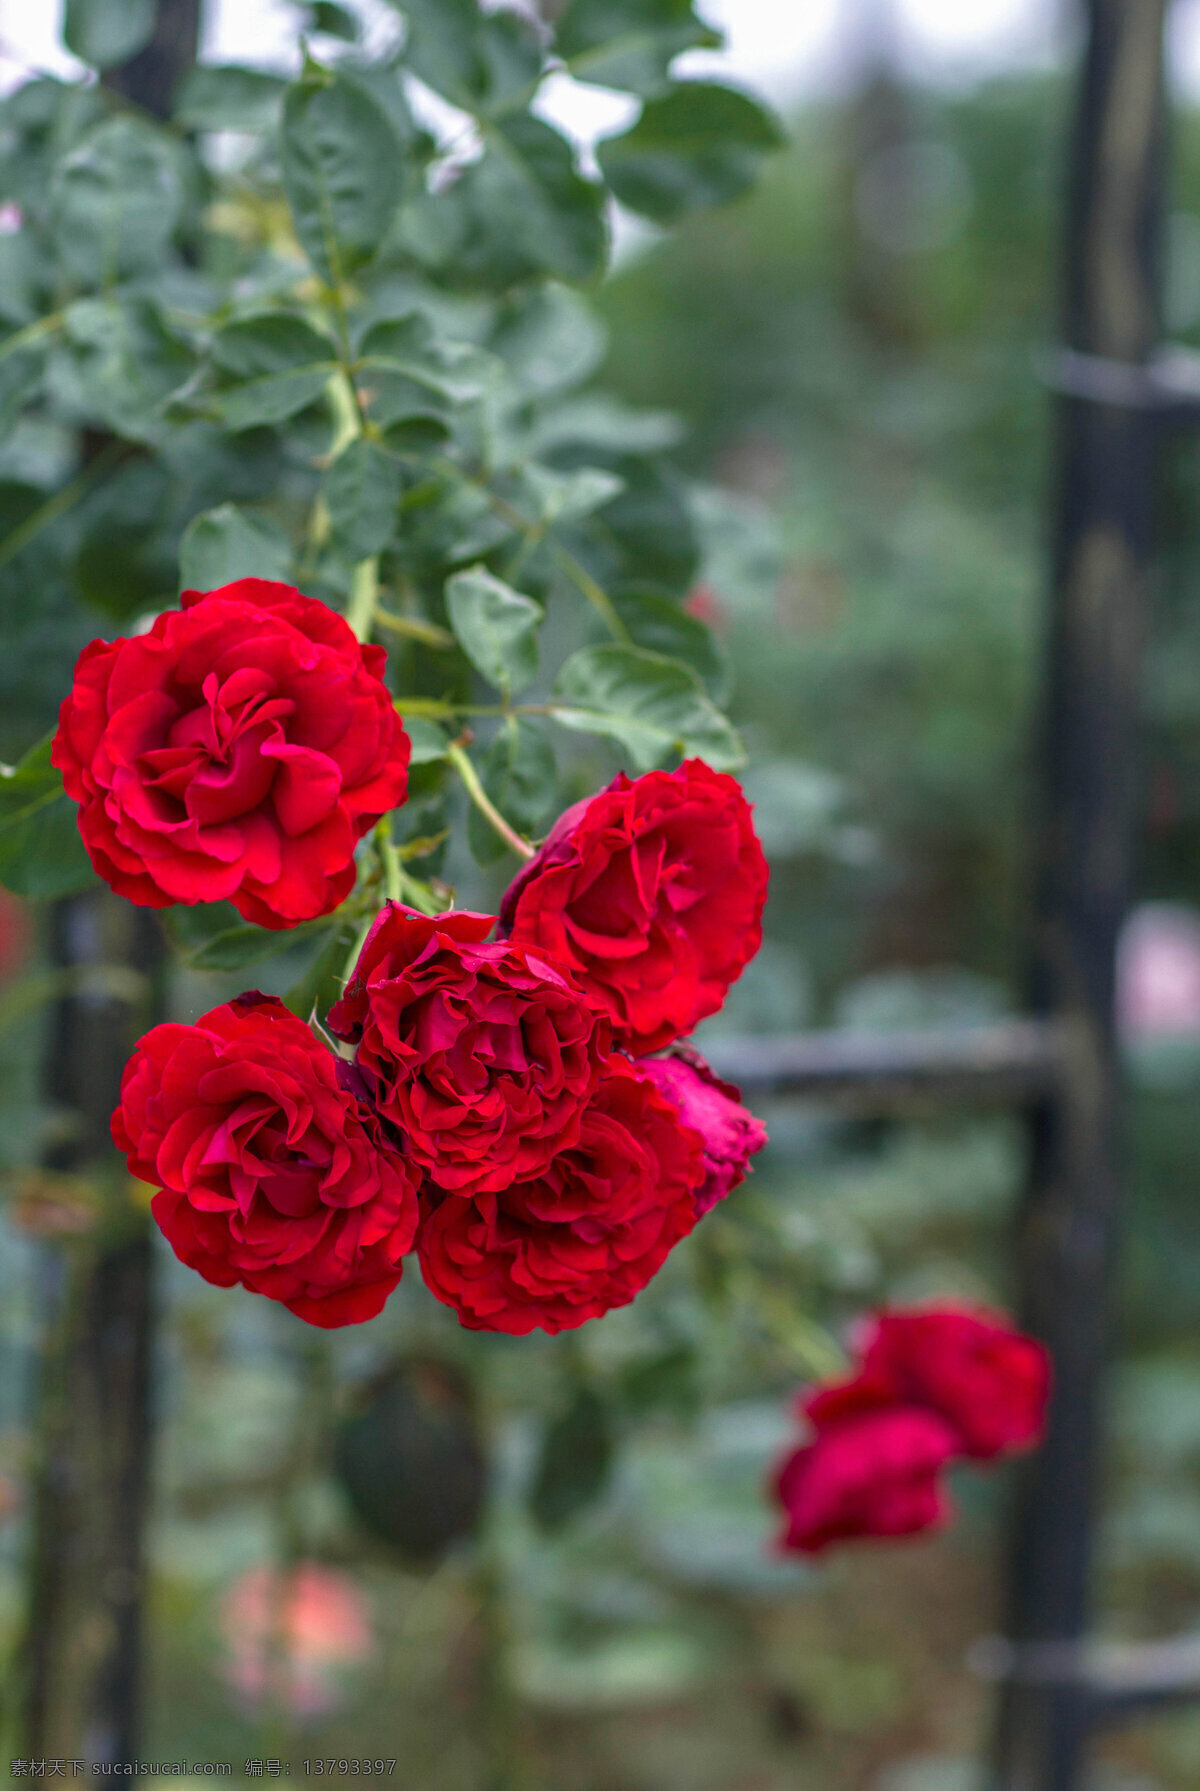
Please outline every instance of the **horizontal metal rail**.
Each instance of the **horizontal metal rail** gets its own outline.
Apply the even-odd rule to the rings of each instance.
[[[720,1037],[706,1044],[706,1054],[717,1073],[737,1083],[746,1095],[778,1094],[819,1099],[858,1113],[883,1114],[954,1105],[1017,1108],[1036,1105],[1059,1094],[1067,1062],[1068,1042],[1062,1029],[1050,1021],[1015,1019],[979,1026],[875,1032],[830,1030],[769,1037]]]

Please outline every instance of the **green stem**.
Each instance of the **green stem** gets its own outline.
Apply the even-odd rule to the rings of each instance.
[[[402,881],[404,875],[400,858],[392,837],[390,816],[385,816],[377,825],[375,831],[375,841],[383,869],[386,894],[389,901],[400,902]]]
[[[378,575],[379,561],[377,556],[363,560],[356,565],[353,572],[350,598],[345,615],[345,619],[360,642],[369,642],[374,622],[378,589]]]
[[[461,746],[455,743],[448,746],[447,755],[459,774],[470,798],[492,828],[514,854],[526,861],[534,856],[534,848],[515,831],[495,807],[484,790],[474,766]]]
[[[402,637],[413,639],[436,649],[448,649],[456,644],[452,634],[432,623],[422,620],[400,616],[377,605],[375,611],[376,624],[387,631]]]
[[[63,312],[57,312],[38,319],[4,339],[0,344],[0,360],[39,341],[44,337],[55,333],[63,325]]]
[[[563,705],[547,704],[520,704],[480,705],[453,702],[447,699],[437,699],[412,695],[395,698],[395,706],[401,715],[419,716],[430,719],[452,720],[461,716],[490,717],[504,718],[523,715],[554,716]]]

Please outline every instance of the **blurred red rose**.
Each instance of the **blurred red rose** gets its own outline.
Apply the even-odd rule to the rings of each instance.
[[[182,609],[159,616],[145,636],[89,644],[77,663],[72,691],[62,705],[52,756],[79,811],[79,828],[95,869],[118,893],[143,907],[230,899],[247,920],[278,930],[332,911],[354,888],[354,846],[376,821],[405,798],[410,745],[382,679],[383,649],[360,645],[341,616],[283,583],[245,578],[206,595],[186,591]]]
[[[550,954],[611,1009],[616,1041],[638,1056],[670,1044],[720,1007],[729,987],[761,945],[761,923],[769,871],[753,827],[751,810],[736,780],[692,758],[670,773],[655,770],[633,781],[621,773],[605,791],[568,809],[504,895],[499,932]]]
[[[153,1215],[179,1259],[219,1286],[243,1285],[280,1302],[305,1321],[328,1328],[373,1318],[401,1278],[402,1257],[411,1248],[418,1220],[417,1173],[363,1099],[352,1067],[339,1062],[294,1015],[273,998],[251,993],[213,1010],[195,1025],[161,1024],[142,1039],[126,1070],[111,1131],[134,1176],[161,1187],[152,1204]]]
[[[819,1429],[849,1413],[892,1404],[919,1405],[934,1411],[955,1430],[958,1453],[980,1462],[1035,1444],[1044,1427],[1050,1384],[1050,1359],[1042,1343],[1017,1331],[996,1315],[945,1304],[918,1310],[885,1312],[874,1318],[865,1337],[859,1374],[847,1382],[821,1389],[806,1399],[803,1410]]]
[[[585,1113],[578,1143],[559,1152],[541,1175],[468,1201],[424,1192],[419,1252],[425,1282],[438,1299],[455,1308],[464,1327],[523,1335],[538,1327],[552,1333],[575,1327],[633,1299],[657,1272],[675,1244],[691,1230],[696,1220],[694,1193],[703,1175],[702,1141],[647,1079],[624,1059],[614,1057]]]
[[[780,1547],[804,1553],[817,1553],[835,1542],[874,1537],[895,1538],[932,1529],[944,1521],[950,1510],[940,1476],[957,1450],[957,1436],[934,1412],[917,1407],[893,1406],[853,1416],[818,1432],[814,1440],[800,1447],[785,1460],[777,1476],[776,1491],[786,1516]]]
[[[718,1078],[700,1054],[683,1048],[665,1057],[640,1060],[638,1067],[677,1108],[683,1122],[700,1133],[704,1144],[704,1180],[696,1193],[697,1216],[705,1215],[743,1181],[750,1170],[749,1158],[768,1142],[765,1126],[740,1103],[740,1089]]]
[[[596,1088],[610,1045],[610,1026],[602,1010],[536,951],[511,943],[485,943],[495,917],[461,911],[430,918],[390,903],[368,935],[345,994],[328,1015],[329,1030],[356,1047],[356,1064],[380,1113],[400,1131],[413,1158],[441,1189],[461,1196],[502,1188],[514,1180],[540,1174],[556,1153],[578,1141],[583,1107]]]
[[[251,1709],[268,1701],[302,1718],[329,1714],[344,1702],[346,1678],[372,1656],[376,1638],[365,1598],[350,1576],[313,1562],[301,1562],[283,1571],[260,1565],[245,1571],[223,1595],[220,1612],[225,1654],[221,1674]]]

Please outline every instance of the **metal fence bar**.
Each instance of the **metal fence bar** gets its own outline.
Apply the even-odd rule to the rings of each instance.
[[[1043,1104],[1035,1115],[1032,1178],[1018,1226],[1022,1319],[1052,1347],[1057,1383],[1047,1442],[1022,1476],[1010,1562],[1007,1628],[1016,1663],[1002,1690],[992,1783],[1002,1791],[1079,1791],[1093,1711],[1081,1678],[1043,1679],[1018,1671],[1027,1650],[1081,1643],[1089,1620],[1101,1395],[1118,1216],[1117,1115],[1120,1087],[1113,1019],[1115,948],[1128,897],[1136,808],[1137,706],[1158,427],[1150,410],[1115,393],[1061,397],[1051,622],[1040,754],[1042,787],[1033,976],[1033,1012],[1067,1028],[1074,1044],[1060,1098]],[[1086,0],[1087,40],[1067,216],[1065,346],[1069,352],[1140,370],[1150,361],[1158,339],[1164,120],[1163,35],[1167,0]]]

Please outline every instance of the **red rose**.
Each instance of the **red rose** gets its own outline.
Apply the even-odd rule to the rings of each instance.
[[[614,1057],[584,1115],[579,1142],[559,1152],[539,1176],[468,1200],[422,1194],[423,1216],[418,1243],[424,1281],[437,1298],[455,1308],[464,1327],[523,1335],[538,1327],[552,1333],[575,1327],[633,1299],[659,1269],[670,1251],[695,1223],[694,1191],[703,1174],[701,1138],[679,1120],[678,1113],[631,1064]]]
[[[698,1132],[704,1141],[704,1181],[695,1194],[697,1215],[702,1217],[739,1185],[750,1171],[749,1157],[767,1144],[766,1128],[740,1102],[740,1089],[718,1078],[698,1052],[682,1049],[666,1057],[640,1060],[639,1068],[677,1108],[684,1123]]]
[[[804,1410],[819,1428],[850,1412],[892,1404],[919,1404],[939,1414],[956,1432],[959,1453],[980,1462],[1036,1443],[1044,1426],[1050,1383],[1050,1360],[1043,1345],[991,1314],[945,1304],[920,1310],[884,1312],[875,1318],[863,1344],[861,1372],[850,1381],[817,1391],[807,1399]]]
[[[579,1140],[582,1109],[595,1090],[610,1047],[610,1026],[603,1012],[537,952],[512,943],[484,943],[495,918],[463,911],[427,917],[390,903],[371,928],[344,996],[329,1013],[330,1031],[356,1046],[356,1063],[381,1114],[406,1138],[409,1152],[440,1188],[462,1196],[496,1189],[541,1172],[557,1152]]]
[[[653,771],[633,781],[621,773],[604,792],[567,810],[506,892],[501,908],[499,933],[547,952],[611,1010],[616,1041],[638,1056],[664,1047],[719,1009],[730,986],[759,947],[769,871],[752,823],[752,811],[736,781],[693,758],[673,772]]]
[[[241,1285],[276,1300],[313,1325],[332,1327],[373,1318],[401,1278],[401,1259],[412,1245],[418,1220],[417,1174],[356,1090],[354,1072],[321,1046],[307,1027],[273,998],[251,993],[215,1009],[194,1025],[160,1024],[142,1039],[126,1070],[111,1131],[134,1176],[161,1187],[152,1204],[153,1215],[179,1258],[217,1286]]]
[[[788,1457],[777,1475],[776,1492],[786,1514],[780,1547],[804,1553],[817,1553],[835,1542],[872,1537],[899,1537],[928,1530],[944,1522],[950,1509],[939,1476],[957,1451],[958,1440],[951,1427],[934,1413],[919,1407],[894,1406],[849,1417],[829,1427]]]
[[[209,594],[185,592],[182,609],[159,616],[145,636],[89,644],[78,659],[71,693],[62,704],[52,757],[79,809],[79,828],[95,869],[120,895],[144,907],[230,900],[247,920],[278,930],[332,911],[354,888],[354,846],[379,818],[404,800],[410,745],[382,679],[383,649],[361,646],[341,616],[283,583],[245,578]]]

